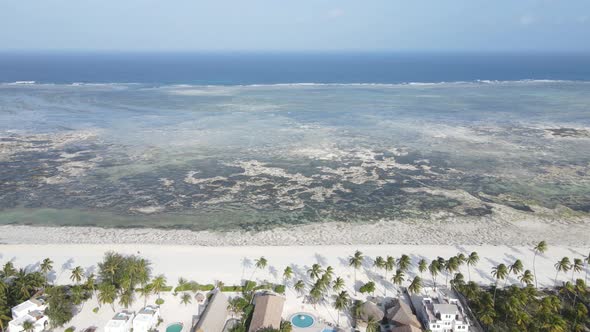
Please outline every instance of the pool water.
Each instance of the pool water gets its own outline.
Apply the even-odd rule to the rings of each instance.
[[[303,313],[298,313],[300,314],[296,314],[291,317],[291,323],[295,326],[301,328],[306,328],[312,326],[314,323],[314,319],[311,315]]]
[[[183,328],[183,324],[179,323],[175,323],[170,325],[166,328],[166,332],[181,332]]]
[[[324,328],[322,332],[336,332],[336,329],[329,327],[325,327],[327,328]]]

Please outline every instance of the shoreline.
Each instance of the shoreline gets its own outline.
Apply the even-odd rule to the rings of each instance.
[[[129,244],[223,246],[269,246],[350,245],[501,245],[516,246],[527,245],[545,240],[552,244],[563,246],[585,247],[590,246],[590,219],[580,219],[575,222],[568,221],[524,219],[517,221],[511,221],[492,219],[483,219],[476,221],[468,221],[453,218],[445,220],[404,221],[383,221],[354,224],[337,222],[310,224],[275,228],[261,231],[194,231],[182,229],[132,228],[111,228],[74,226],[0,225],[0,244]]]

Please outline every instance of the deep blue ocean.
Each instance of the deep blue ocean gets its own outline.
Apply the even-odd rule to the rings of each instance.
[[[531,79],[538,80],[590,80],[590,54],[584,54],[361,54],[328,53],[324,54],[251,54],[222,53],[216,54],[120,53],[1,53],[0,58],[0,82],[33,81],[40,83],[59,83],[63,84],[79,82],[100,83],[194,84],[199,85],[231,85],[297,83],[398,83],[421,82],[446,82],[488,80],[510,81]]]

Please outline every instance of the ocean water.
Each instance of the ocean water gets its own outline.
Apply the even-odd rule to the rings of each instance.
[[[477,56],[309,55],[145,55],[4,55],[0,56],[0,130],[0,223],[67,225],[93,225],[109,227],[169,227],[202,230],[262,229],[334,221],[353,223],[395,219],[429,222],[443,217],[473,220],[528,218],[572,220],[587,218],[590,211],[590,81],[588,58],[579,56]]]

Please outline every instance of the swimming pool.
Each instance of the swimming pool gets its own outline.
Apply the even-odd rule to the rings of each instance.
[[[337,330],[335,328],[331,327],[325,327],[322,332],[336,332]]]
[[[291,317],[291,322],[295,327],[302,328],[307,328],[313,325],[315,321],[314,317],[309,314],[303,313],[297,313]]]
[[[166,329],[166,332],[181,332],[183,328],[183,324],[181,323],[172,323],[174,324],[170,324]]]

